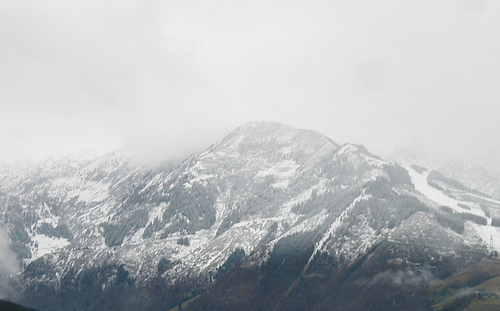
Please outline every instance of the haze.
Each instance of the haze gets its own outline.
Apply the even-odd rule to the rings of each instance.
[[[0,159],[8,162],[19,159],[37,160],[49,155],[93,149],[108,151],[124,147],[140,157],[156,161],[182,157],[212,144],[239,125],[250,120],[276,121],[321,132],[339,143],[350,142],[364,144],[373,152],[383,155],[408,140],[416,139],[433,153],[442,156],[479,154],[498,148],[500,105],[500,2],[482,0],[425,1],[175,1],[4,1],[0,5]]]

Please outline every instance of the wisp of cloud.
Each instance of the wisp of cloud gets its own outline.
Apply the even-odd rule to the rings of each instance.
[[[10,248],[10,240],[4,230],[0,227],[0,299],[7,298],[11,293],[11,289],[9,281],[9,276],[16,274],[19,270],[19,266],[18,262],[14,253]]]

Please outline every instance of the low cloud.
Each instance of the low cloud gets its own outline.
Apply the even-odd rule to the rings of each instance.
[[[405,270],[400,270],[396,272],[392,271],[385,271],[378,274],[373,277],[370,284],[383,284],[391,283],[398,286],[412,286],[423,285],[427,284],[435,279],[429,269],[425,268],[421,271],[415,271],[407,269]]]
[[[5,231],[0,226],[0,298],[6,298],[10,296],[12,292],[9,280],[9,277],[19,272],[19,264],[16,258],[15,254],[10,248],[10,241]]]
[[[444,158],[460,154],[471,156],[489,151],[500,138],[498,130],[500,65],[499,60],[500,2],[481,0],[421,1],[404,2],[370,1],[369,5],[360,6],[356,1],[315,1],[313,5],[299,1],[251,1],[244,4],[228,1],[197,3],[190,1],[127,0],[102,2],[94,0],[80,1],[47,0],[42,2],[32,1],[0,1],[0,129],[1,161],[14,161],[19,159],[40,160],[52,154],[72,153],[90,149],[110,151],[124,147],[151,161],[166,161],[186,156],[216,142],[221,135],[250,120],[274,121],[316,130],[340,143],[349,142],[360,143],[376,154],[384,155],[409,139],[417,138],[431,154]]]

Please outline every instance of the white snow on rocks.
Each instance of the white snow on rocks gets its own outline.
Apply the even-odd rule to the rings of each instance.
[[[33,261],[41,257],[46,254],[53,253],[57,251],[70,244],[70,243],[67,239],[61,238],[51,237],[41,234],[40,235],[36,235],[32,237],[35,245],[31,248],[32,254],[32,258],[29,260]]]

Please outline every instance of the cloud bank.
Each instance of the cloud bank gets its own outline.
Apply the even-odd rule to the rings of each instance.
[[[140,156],[162,159],[180,157],[210,145],[240,124],[250,120],[275,121],[317,130],[337,141],[361,143],[376,153],[383,154],[414,137],[433,152],[443,155],[460,153],[471,154],[486,152],[500,139],[497,117],[500,113],[500,59],[500,2],[489,0],[399,1],[315,1],[308,3],[297,1],[253,1],[248,3],[220,0],[207,2],[191,1],[81,1],[50,0],[42,2],[22,0],[0,2],[0,144],[4,147],[0,160],[39,158],[54,153],[65,153],[94,148],[109,151],[123,146]]]

